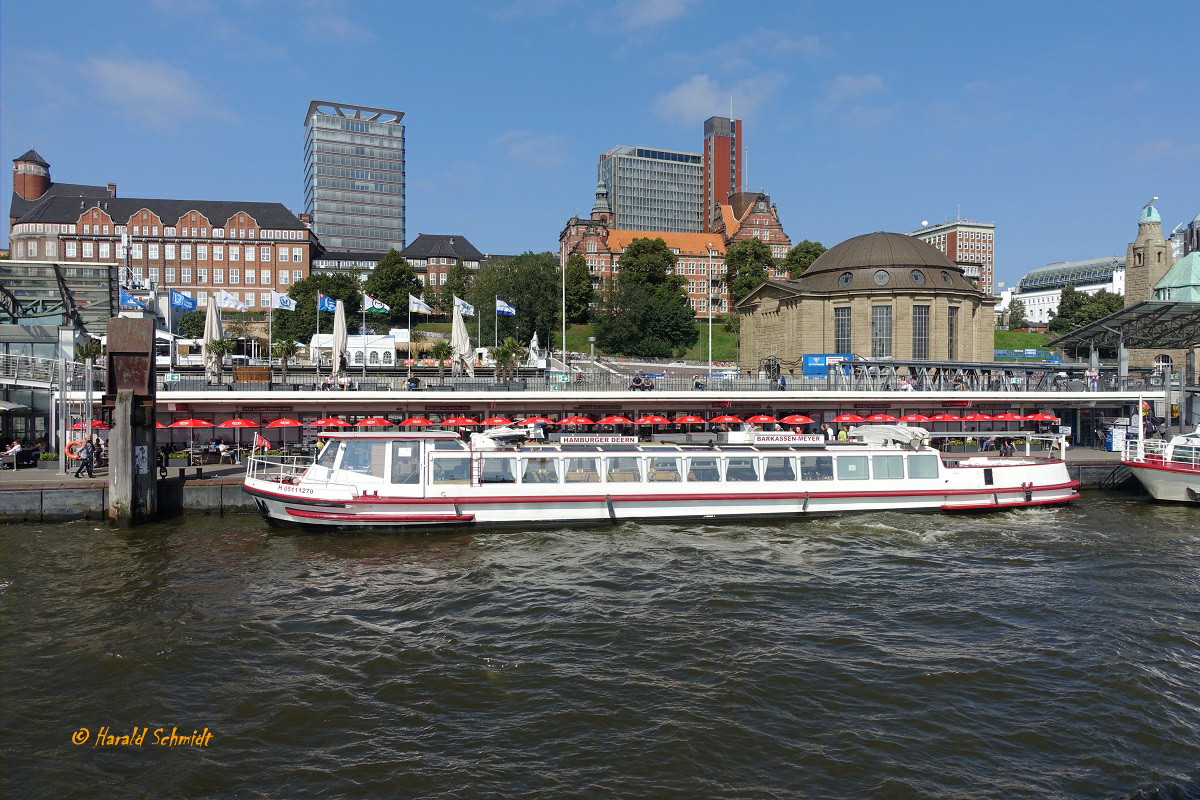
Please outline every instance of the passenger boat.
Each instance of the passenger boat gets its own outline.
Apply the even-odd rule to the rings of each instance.
[[[1168,440],[1139,438],[1126,443],[1125,456],[1122,462],[1156,500],[1183,502],[1200,502],[1200,426],[1196,431],[1175,436]]]
[[[560,443],[528,441],[529,430],[501,429],[472,434],[469,444],[450,432],[334,432],[323,434],[324,444],[316,458],[257,456],[248,458],[244,486],[270,524],[334,530],[403,530],[449,526],[723,518],[757,516],[799,517],[803,515],[885,510],[977,511],[1065,504],[1080,497],[1061,459],[972,457],[946,464],[923,429],[881,425],[855,428],[848,442],[828,442],[820,435],[760,433],[750,443],[702,445],[640,443],[633,437],[566,435]]]

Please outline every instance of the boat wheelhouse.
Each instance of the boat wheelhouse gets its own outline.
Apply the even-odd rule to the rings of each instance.
[[[536,443],[525,440],[526,431],[507,429],[472,435],[469,444],[450,432],[384,433],[339,432],[322,434],[325,444],[315,458],[255,456],[248,460],[244,485],[266,519],[274,524],[330,529],[408,529],[434,526],[487,525],[781,516],[884,510],[988,510],[1068,503],[1079,496],[1062,460],[1030,458],[972,457],[950,466],[930,446],[924,429],[866,425],[853,431],[851,442],[826,442],[821,436],[771,436],[748,444],[701,446],[637,442],[630,437],[580,437],[581,442]]]
[[[1157,439],[1146,439],[1142,434],[1136,440],[1126,442],[1125,456],[1122,462],[1156,500],[1193,503],[1200,502],[1200,426],[1196,431],[1174,436],[1168,441]]]

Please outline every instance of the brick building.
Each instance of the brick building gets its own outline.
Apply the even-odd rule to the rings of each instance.
[[[441,235],[419,234],[417,238],[400,253],[413,267],[423,285],[430,289],[437,290],[445,284],[449,271],[460,261],[472,273],[477,273],[486,258],[466,237],[459,235]]]
[[[720,206],[729,202],[730,198],[741,191],[743,167],[742,148],[743,141],[742,120],[714,116],[704,122],[703,169],[704,216],[702,230],[713,231],[720,215]]]
[[[128,198],[117,198],[115,183],[105,187],[52,183],[48,164],[32,149],[14,161],[14,195],[11,207],[10,248],[15,259],[73,264],[92,263],[123,267],[122,282],[134,287],[149,281],[161,289],[175,289],[196,297],[201,306],[218,288],[235,294],[252,308],[267,307],[269,290],[287,292],[294,283],[308,276],[316,241],[307,224],[280,203]]]

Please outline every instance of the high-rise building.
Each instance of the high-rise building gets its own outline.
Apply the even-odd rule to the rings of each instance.
[[[701,232],[703,228],[703,166],[700,154],[643,147],[619,146],[606,151],[599,158],[599,183],[606,190],[615,220],[614,227],[631,230],[673,232]]]
[[[742,190],[742,154],[743,144],[742,121],[713,116],[704,122],[703,166],[704,172],[704,205],[703,230],[711,231],[720,212],[719,205],[728,203],[730,196]]]
[[[313,218],[313,229],[327,250],[385,254],[391,247],[401,251],[405,245],[405,161],[403,112],[313,100],[306,115],[305,162],[305,210]]]
[[[925,224],[911,235],[934,246],[963,268],[967,277],[976,280],[981,291],[992,296],[994,289],[994,223],[974,222],[960,219],[933,225]]]

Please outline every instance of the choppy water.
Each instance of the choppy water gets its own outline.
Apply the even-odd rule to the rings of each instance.
[[[190,517],[125,534],[89,522],[3,528],[3,788],[7,797],[464,797],[1179,798],[1200,796],[1200,511],[1093,493],[1075,507],[972,516],[878,514],[782,524],[642,525],[417,537],[290,534],[268,531],[256,517]],[[91,747],[101,725],[126,734],[133,726],[213,732],[204,748],[138,746]],[[76,747],[70,736],[88,728],[90,741]]]

